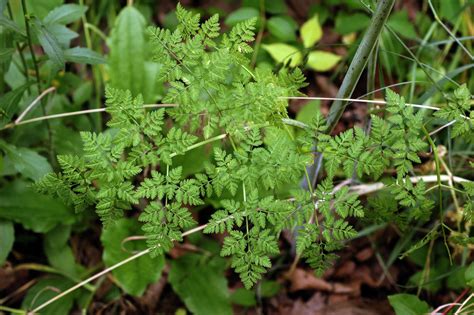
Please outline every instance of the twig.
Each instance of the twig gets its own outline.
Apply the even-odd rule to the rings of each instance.
[[[433,15],[435,19],[453,39],[466,53],[470,58],[472,61],[474,58],[474,57],[469,51],[457,38],[446,25],[442,22],[432,4],[431,0],[428,0],[428,3]]]
[[[40,305],[31,311],[26,314],[31,315],[35,314],[47,306],[65,296],[94,280],[134,260],[151,252],[152,248],[147,249],[139,252],[116,264],[111,266],[96,274],[82,281],[76,285],[57,295],[51,299]],[[187,231],[181,234],[182,237],[189,235],[202,230],[206,228],[208,224],[202,225]]]
[[[42,90],[41,81],[38,63],[35,54],[33,47],[29,19],[28,11],[26,5],[26,0],[21,0],[22,8],[24,16],[25,25],[27,38],[27,41],[31,55],[35,71],[37,81],[38,93]],[[53,136],[52,132],[51,127],[48,121],[44,122],[48,132],[48,141],[50,158],[52,162],[56,162],[55,157],[53,145]],[[43,115],[46,115],[46,106],[42,100],[41,105]]]
[[[4,126],[1,130],[15,127],[16,126],[30,123],[45,120],[67,117],[79,115],[92,113],[105,112],[107,108],[97,108],[95,109],[91,109],[72,112],[63,113],[43,116],[25,120],[23,120],[18,123],[13,122]],[[177,107],[177,104],[144,104],[142,108],[156,108]]]
[[[50,87],[42,92],[27,108],[23,111],[15,121],[14,124],[19,124],[22,120],[30,111],[44,96],[51,92],[55,91],[57,89],[54,87]]]
[[[343,99],[351,97],[351,96],[368,61],[370,55],[376,45],[377,41],[382,30],[396,0],[380,0],[372,17],[371,22],[356,52],[342,83],[337,95],[337,99],[332,105],[328,117],[328,126],[327,133],[329,133],[335,128],[347,105]]]
[[[450,126],[456,122],[456,120],[452,120],[452,121],[444,125],[429,133],[430,137],[431,136],[446,128]]]
[[[367,100],[363,99],[343,98],[321,97],[281,97],[279,98],[288,99],[313,100],[329,100],[344,101],[351,102],[368,103],[382,105],[387,105],[387,102],[382,100]],[[407,106],[418,108],[428,109],[436,111],[440,111],[440,108],[433,106],[425,105],[410,103],[405,103],[406,107]],[[459,116],[465,119],[470,120],[470,117],[463,115]],[[456,121],[451,121],[450,124],[452,124]],[[448,126],[444,126],[443,128],[447,127]]]
[[[464,307],[467,303],[469,301],[474,297],[474,294],[471,294],[461,305],[457,311],[456,310],[455,315],[461,314],[460,312]]]
[[[349,187],[351,191],[359,195],[363,195],[372,193],[380,190],[386,187],[385,183],[379,182],[376,183],[364,184]],[[437,175],[425,175],[423,176],[418,176],[410,177],[410,181],[413,183],[416,183],[422,180],[422,181],[427,183],[439,181]],[[452,178],[448,175],[440,175],[440,181],[445,182],[451,180],[456,183],[471,182],[469,180],[457,176],[453,176]]]
[[[289,99],[310,100],[325,100],[334,101],[351,102],[368,103],[382,105],[387,105],[387,102],[382,100],[375,100],[355,99],[351,98],[323,97],[282,97],[280,98]],[[437,107],[425,105],[415,104],[409,103],[405,103],[406,106],[429,109],[436,111],[437,111],[441,110]]]

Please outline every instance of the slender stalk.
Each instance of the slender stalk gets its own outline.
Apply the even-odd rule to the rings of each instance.
[[[16,46],[19,54],[22,65],[24,69],[24,73],[26,81],[27,83],[29,80],[29,76],[28,69],[25,58],[23,52],[23,51],[18,42],[16,42]],[[10,19],[13,20],[13,13],[11,7],[10,2],[7,1],[7,8],[9,15]],[[28,94],[31,94],[31,89],[29,85],[28,86],[27,88]]]
[[[464,51],[470,58],[472,60],[474,60],[474,57],[469,51],[457,38],[446,25],[442,22],[432,4],[431,0],[428,0],[428,3],[433,15],[435,19],[443,28],[449,35]]]
[[[26,33],[27,37],[27,41],[30,51],[35,71],[37,81],[38,93],[42,90],[41,85],[41,81],[38,63],[34,52],[30,27],[29,18],[28,12],[25,0],[21,0],[23,13],[24,15]],[[51,161],[54,162],[55,160],[55,155],[53,149],[52,132],[51,127],[48,121],[43,121],[48,131],[49,150]],[[41,106],[43,115],[46,115],[46,110],[44,101],[41,101]]]
[[[350,98],[367,63],[368,59],[376,44],[380,34],[396,0],[380,0],[374,13],[370,24],[359,46],[346,74],[336,97],[340,99]],[[328,118],[328,125],[327,134],[333,131],[343,113],[347,104],[343,101],[337,100],[332,104]]]
[[[386,101],[380,100],[371,100],[348,98],[340,98],[334,97],[336,98],[328,97],[282,97],[280,98],[291,99],[295,99],[316,100],[331,100],[343,102],[355,102],[366,103],[382,105],[386,105],[387,103]],[[406,103],[405,105],[413,107],[422,108],[428,109],[436,111],[441,110],[437,107],[431,106],[418,104]]]
[[[97,66],[91,65],[91,67],[93,74],[92,80],[94,85],[95,98],[94,107],[98,109],[101,107],[101,83],[100,76],[98,71]],[[87,48],[92,50],[92,42],[89,29],[87,19],[85,11],[82,15],[81,19],[83,26],[84,34],[86,42]],[[96,115],[93,120],[95,127],[96,131],[102,131],[102,126],[101,115]],[[79,0],[80,5],[84,5],[84,0]]]
[[[441,183],[441,174],[440,159],[437,147],[426,129],[423,125],[422,129],[425,134],[429,144],[433,152],[435,162],[435,166],[437,179],[438,189],[439,217],[441,224],[441,229],[445,246],[447,251],[450,263],[452,264],[452,259],[449,247],[447,242],[447,238],[443,222],[443,217],[444,217],[443,213],[444,209],[443,204],[443,197]]]
[[[254,51],[252,56],[251,65],[253,68],[255,64],[257,59],[258,52],[260,48],[263,35],[265,27],[266,20],[265,13],[265,2],[264,0],[260,0],[259,2],[260,16],[260,26],[256,39]]]
[[[107,268],[100,272],[84,280],[70,288],[62,292],[51,299],[40,305],[31,311],[26,314],[30,315],[35,314],[47,306],[63,297],[80,288],[92,281],[98,278],[123,265],[127,264],[127,263],[147,254],[152,250],[150,249],[146,249],[108,268]]]
[[[45,302],[37,307],[31,311],[26,314],[31,315],[35,314],[47,306],[56,301],[80,288],[94,280],[134,260],[149,253],[153,249],[149,248],[135,254],[120,262],[107,268],[100,272],[82,281],[76,285],[62,292],[51,299]],[[207,226],[207,224],[202,225],[182,233],[182,237],[192,234],[205,229]]]
[[[378,44],[377,46],[376,44],[374,49],[371,53],[369,58],[367,68],[368,66],[367,77],[367,92],[370,92],[375,90],[376,71],[377,67],[378,51]],[[369,99],[373,99],[375,94],[371,93],[369,95]]]
[[[107,108],[96,108],[98,109],[93,109],[70,112],[43,116],[21,121],[17,123],[15,122],[5,125],[1,130],[12,128],[16,126],[27,124],[40,121],[67,117],[93,113],[105,112]],[[178,104],[144,104],[142,108],[151,108],[176,107]]]
[[[192,150],[196,148],[212,142],[226,138],[229,135],[227,134],[222,134],[217,136],[216,136],[200,142],[190,146],[185,149],[184,152],[186,152]],[[170,158],[176,157],[177,153],[172,153],[171,155],[170,153]]]
[[[56,90],[56,88],[54,87],[50,87],[41,93],[17,118],[14,123],[17,124],[21,122],[24,117],[28,114],[37,103],[41,101],[43,97],[47,95],[47,94]]]

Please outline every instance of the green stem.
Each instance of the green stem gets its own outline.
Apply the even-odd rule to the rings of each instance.
[[[441,177],[440,158],[438,154],[437,148],[429,133],[426,128],[422,125],[422,130],[425,134],[433,153],[435,161],[435,165],[437,178],[438,193],[439,213],[441,225],[441,229],[445,246],[447,251],[450,262],[452,265],[452,259],[448,243],[447,242],[447,238],[445,230],[443,223],[443,216],[444,218],[443,209],[443,203],[442,190]]]
[[[370,92],[375,91],[376,70],[378,55],[378,46],[377,44],[372,52],[371,52],[367,67],[368,67],[367,76],[367,93],[370,93],[369,98],[369,99],[373,99],[375,95]]]
[[[346,74],[337,95],[337,98],[350,98],[368,61],[370,55],[376,45],[378,38],[390,13],[395,2],[395,0],[380,0],[372,17],[371,23],[368,28],[358,48]],[[348,103],[338,100],[333,103],[328,118],[328,126],[327,133],[331,133],[334,129],[342,115]]]
[[[24,15],[26,33],[27,37],[27,41],[30,51],[35,71],[37,81],[38,93],[41,93],[42,89],[39,68],[38,63],[34,52],[30,27],[29,22],[29,17],[27,8],[25,0],[21,0],[23,13]],[[51,127],[49,121],[45,120],[44,123],[48,131],[48,137],[50,158],[53,163],[55,162],[55,155],[53,150],[52,133]],[[41,107],[43,115],[46,115],[45,101],[41,100]]]
[[[9,312],[12,314],[26,314],[26,311],[18,309],[16,309],[5,306],[0,305],[0,311],[4,311]]]
[[[251,64],[252,68],[254,67],[257,59],[258,52],[260,48],[263,35],[265,27],[266,20],[265,13],[265,2],[264,0],[260,0],[259,2],[260,8],[260,26],[259,31],[257,35],[255,43],[255,48],[252,57]]]
[[[91,65],[92,70],[93,74],[93,81],[95,93],[95,103],[93,108],[101,108],[101,84],[100,75],[96,66]],[[92,41],[85,11],[82,15],[81,19],[83,26],[84,33],[86,44],[88,49],[92,50]],[[97,131],[101,131],[102,127],[101,114],[96,114],[93,120],[93,122]],[[84,0],[79,0],[79,5],[84,5]]]
[[[29,76],[28,69],[25,58],[23,52],[23,51],[18,42],[16,42],[16,45],[20,58],[24,71],[24,73],[26,81],[27,83],[29,80]],[[7,9],[11,20],[12,19],[13,21],[13,13],[11,7],[10,2],[7,2]],[[29,85],[28,86],[27,88],[28,94],[31,94],[31,89]]]
[[[189,151],[194,149],[212,142],[226,138],[229,135],[225,134],[220,134],[222,135],[219,135],[197,143],[186,148],[184,151],[185,152]],[[170,158],[177,156],[177,153],[172,153],[171,155],[170,153]]]

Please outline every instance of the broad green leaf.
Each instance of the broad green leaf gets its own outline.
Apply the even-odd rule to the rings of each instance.
[[[284,0],[265,0],[265,11],[272,14],[287,14],[287,7]],[[260,0],[256,2],[258,2],[258,8],[260,3]]]
[[[14,240],[14,229],[13,224],[11,221],[5,220],[0,219],[0,266],[2,266],[6,260],[13,246]]]
[[[429,305],[425,302],[420,300],[417,296],[409,294],[397,294],[388,296],[389,302],[394,309],[397,315],[418,315],[427,314],[429,310]]]
[[[112,87],[123,89],[128,89],[135,95],[142,94],[145,102],[154,102],[154,89],[149,89],[150,83],[156,88],[156,78],[148,78],[147,72],[145,64],[146,60],[146,52],[147,44],[145,38],[146,21],[142,14],[135,8],[131,6],[126,6],[120,13],[116,20],[111,34],[109,63],[110,69],[110,83]]]
[[[241,7],[241,8],[234,11],[227,16],[225,20],[225,24],[229,26],[233,26],[240,22],[256,17],[258,18],[259,16],[259,12],[257,9],[250,7]]]
[[[45,25],[46,29],[57,39],[58,43],[61,47],[65,49],[69,48],[72,39],[76,38],[80,35],[65,26],[61,24],[53,24],[51,25]]]
[[[22,224],[24,228],[31,230],[38,233],[46,233],[59,224],[72,224],[75,220],[75,216],[73,210],[67,208],[56,199],[36,193],[30,186],[30,184],[20,180],[16,180],[0,190],[0,218],[7,219]]]
[[[464,275],[466,284],[471,287],[474,287],[474,263],[471,263],[467,268]]]
[[[418,38],[413,23],[409,20],[407,11],[403,10],[391,14],[387,23],[387,24],[402,36],[410,39],[414,39]]]
[[[30,14],[34,14],[36,16],[41,19],[45,18],[48,14],[56,8],[60,6],[64,3],[64,0],[26,0],[28,11]]]
[[[180,297],[186,306],[193,314],[199,315],[218,314],[220,315],[233,314],[229,298],[229,294],[227,284],[227,280],[224,274],[225,265],[219,262],[222,260],[219,258],[208,261],[201,261],[203,256],[191,254],[188,254],[176,260],[173,260],[168,279],[173,289]]]
[[[141,296],[144,292],[148,285],[155,282],[160,278],[162,270],[164,266],[164,257],[160,256],[153,258],[148,255],[144,255],[112,271],[120,287],[127,293],[136,296]],[[104,247],[103,258],[106,266],[109,267],[131,256],[134,251],[144,250],[146,246],[145,242],[141,241],[128,242],[123,246],[131,252],[124,251],[122,247],[122,240],[130,236],[140,234],[141,230],[140,224],[134,219],[123,218],[112,225],[102,231],[101,240]]]
[[[341,56],[334,54],[330,52],[322,51],[313,51],[309,53],[308,57],[307,66],[314,70],[324,72],[322,71],[327,71],[334,67],[340,60]]]
[[[446,284],[448,288],[454,290],[458,290],[463,289],[466,285],[465,277],[465,273],[467,269],[467,267],[459,267],[453,271],[449,275],[446,281]]]
[[[257,303],[255,296],[255,294],[253,291],[242,288],[237,288],[232,294],[230,298],[233,303],[236,304],[248,307],[253,306],[255,306]]]
[[[5,16],[1,15],[0,16],[0,26],[4,27],[8,30],[12,31],[24,37],[26,37],[26,33],[13,21]]]
[[[0,48],[0,63],[10,60],[10,59],[12,55],[15,51],[15,49],[13,48]]]
[[[47,54],[49,58],[57,68],[63,68],[65,61],[64,53],[57,39],[47,28],[39,19],[35,19],[34,27],[38,40],[46,54]]]
[[[26,148],[18,148],[12,145],[6,143],[0,142],[0,149],[2,149],[17,172],[20,173],[26,177],[34,180],[38,180],[48,173],[52,172],[52,169],[47,159],[34,151],[30,149]]]
[[[318,16],[316,15],[310,19],[303,24],[300,30],[300,33],[303,40],[304,47],[308,48],[311,47],[322,38],[322,29],[320,25]]]
[[[28,84],[25,84],[7,93],[0,97],[0,128],[1,128],[11,121],[12,117],[16,112],[18,108],[19,103],[24,93],[28,87]]]
[[[55,277],[57,276],[39,280],[35,285],[30,288],[22,302],[22,309],[27,310],[31,310],[49,300],[74,285],[74,283],[68,279],[63,277]],[[73,292],[65,296],[41,310],[41,315],[47,315],[70,314],[77,292]]]
[[[267,27],[270,33],[280,40],[287,42],[288,41],[296,41],[296,35],[295,33],[296,29],[292,23],[285,18],[277,16],[269,19],[267,23]]]
[[[440,17],[449,21],[454,19],[460,14],[463,12],[462,7],[462,2],[454,1],[438,1],[440,7],[439,8],[438,13]],[[471,0],[470,4],[472,5],[473,3]]]
[[[272,44],[263,44],[262,47],[265,50],[270,54],[273,59],[279,63],[286,63],[290,61],[290,67],[294,67],[300,64],[302,60],[302,55],[300,51],[296,47],[292,46],[282,43],[276,43]]]
[[[76,4],[65,4],[60,6],[49,12],[43,21],[46,24],[68,24],[80,19],[83,14],[87,11],[87,7]]]
[[[363,30],[368,26],[370,22],[370,18],[366,15],[362,13],[353,13],[349,14],[341,13],[336,16],[335,22],[335,31],[341,35],[345,35]]]
[[[68,49],[64,51],[64,56],[66,61],[71,62],[85,64],[101,64],[106,62],[105,58],[98,53],[87,48],[81,47],[73,47],[75,48]]]
[[[59,225],[47,233],[46,232],[43,245],[44,247],[44,251],[48,260],[49,264],[58,270],[71,277],[77,277],[77,271],[75,259],[72,250],[68,244],[68,240],[71,232],[71,227],[66,225]]]

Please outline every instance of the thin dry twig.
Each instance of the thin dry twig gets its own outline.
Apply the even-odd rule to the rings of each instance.
[[[21,122],[24,117],[28,114],[35,105],[39,103],[42,98],[49,93],[50,93],[56,90],[57,89],[53,86],[45,90],[36,98],[33,101],[18,117],[15,121],[14,124],[17,124]]]

